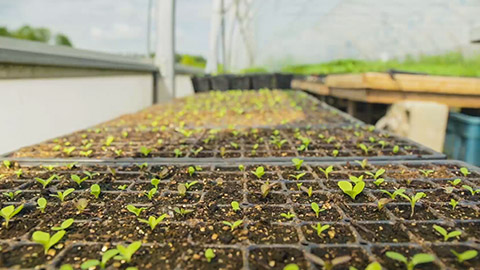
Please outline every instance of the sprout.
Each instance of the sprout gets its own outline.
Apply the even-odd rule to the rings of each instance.
[[[456,178],[458,179],[454,179],[453,181],[448,181],[448,183],[453,184],[451,185],[456,186],[461,183],[462,180],[460,178]]]
[[[232,201],[231,204],[233,211],[236,211],[234,212],[241,210],[239,206],[239,203],[236,201]]]
[[[128,204],[130,205],[126,205],[128,206],[126,207],[128,211],[134,214],[138,217],[142,211],[148,209],[144,207],[142,207],[138,208],[131,204]]]
[[[4,192],[3,195],[11,200],[12,200],[18,195],[23,192],[20,190],[18,190],[14,192],[9,191],[11,192]]]
[[[362,175],[358,177],[351,175],[353,176],[349,176],[349,180],[354,183],[357,184],[359,182],[363,181],[363,175]]]
[[[152,151],[153,150],[144,146],[141,146],[139,150],[145,157],[149,155]]]
[[[324,237],[321,235],[323,234],[321,233],[330,228],[330,225],[323,225],[323,226],[319,223],[318,223],[315,225],[310,226],[316,231],[318,236],[320,237]]]
[[[193,175],[196,171],[194,166],[189,166],[187,170],[188,174],[192,177]]]
[[[46,188],[47,185],[56,178],[59,179],[59,177],[55,174],[49,177],[49,178],[45,180],[41,178],[37,177],[34,179],[38,182],[44,187],[42,188]]]
[[[275,184],[269,184],[269,183],[268,179],[264,184],[262,184],[260,188],[261,188],[261,193],[263,198],[266,198],[268,195],[271,189],[274,185]]]
[[[463,263],[464,261],[473,259],[474,258],[478,255],[478,252],[475,250],[468,250],[462,253],[459,253],[452,249],[450,249],[451,253],[452,253],[456,256],[457,260],[459,263]]]
[[[287,265],[282,269],[285,270],[300,270],[300,269],[298,265],[294,263],[291,263]]]
[[[189,182],[185,183],[185,186],[187,190],[191,188],[189,187],[191,187],[198,183],[198,181],[191,181],[193,182]]]
[[[23,172],[23,170],[21,169],[17,169],[19,170],[15,170],[14,173],[16,174],[17,178],[20,178],[22,176]]]
[[[350,182],[346,181],[340,181],[339,180],[338,185],[343,192],[348,195],[354,200],[355,200],[356,196],[362,192],[365,186],[365,182],[361,181],[359,181],[354,187]]]
[[[352,258],[349,256],[343,256],[339,257],[326,261],[311,253],[305,253],[305,257],[306,257],[316,264],[321,265],[323,270],[331,270],[335,268],[335,266],[349,262]]]
[[[8,160],[3,160],[3,164],[8,170],[11,166],[11,162]]]
[[[304,161],[304,160],[296,158],[294,158],[291,160],[297,171],[298,170],[299,170],[302,165]]]
[[[238,164],[238,169],[241,171],[245,171],[245,166],[241,164],[239,166]]]
[[[363,161],[357,161],[359,160],[353,161],[356,163],[360,165],[362,169],[364,169],[365,170],[368,164],[368,160],[366,159],[361,160]]]
[[[364,173],[374,178],[374,180],[376,180],[385,173],[385,169],[382,168],[378,170],[374,173],[367,171]]]
[[[476,193],[480,193],[480,189],[477,189],[475,190],[471,187],[467,185],[462,185],[463,188],[469,191],[470,191],[470,192],[473,197]]]
[[[137,241],[132,243],[126,247],[120,244],[116,246],[119,253],[119,255],[115,257],[115,259],[120,260],[124,260],[128,263],[132,262],[131,261],[131,259],[135,252],[141,247],[141,242],[139,241]]]
[[[392,200],[390,199],[384,198],[380,198],[382,199],[378,200],[377,205],[378,210],[381,211],[379,210],[383,209],[384,206]]]
[[[400,149],[398,145],[395,145],[392,150],[392,151],[394,154],[398,153]]]
[[[147,219],[149,220],[143,219],[138,219],[140,222],[148,224],[150,226],[151,230],[154,230],[157,225],[165,219],[165,218],[169,216],[167,214],[163,214],[157,218],[153,216],[151,216]]]
[[[294,218],[296,216],[292,213],[288,212],[289,213],[281,213],[280,216],[286,218],[288,220],[290,220]]]
[[[65,234],[65,230],[61,230],[52,235],[51,237],[49,233],[41,231],[35,231],[32,235],[32,240],[37,243],[41,244],[44,248],[44,251],[45,255],[47,254],[49,249],[61,240]]]
[[[77,182],[78,186],[81,186],[81,183],[88,179],[89,177],[90,176],[83,177],[85,178],[80,178],[78,175],[74,174],[70,176],[72,177],[71,178],[76,184]]]
[[[173,209],[176,213],[182,215],[180,216],[185,216],[185,215],[190,213],[194,211],[190,209],[178,208],[180,207],[174,207],[174,209]]]
[[[68,219],[62,222],[60,226],[58,227],[52,227],[51,230],[56,231],[65,230],[67,229],[73,224],[74,220],[75,219],[71,218],[69,219]]]
[[[398,194],[403,197],[410,202],[411,206],[411,213],[410,217],[413,217],[414,213],[414,208],[416,203],[422,198],[426,197],[426,194],[423,192],[419,192],[417,193],[411,197],[408,196],[402,193],[403,194]]]
[[[460,167],[460,172],[465,176],[463,177],[467,177],[470,173],[471,174],[468,169],[469,168],[463,167],[461,169]]]
[[[402,194],[407,190],[404,189],[398,189],[396,190],[392,193],[388,192],[390,191],[384,190],[379,190],[382,192],[386,194],[393,200],[395,200],[396,196]]]
[[[361,143],[359,145],[358,143],[358,148],[360,148],[367,156],[369,153],[373,148],[373,146],[371,146],[367,147],[365,144]]]
[[[90,180],[93,180],[93,177],[96,176],[100,175],[100,174],[96,172],[94,173],[92,173],[88,171],[83,171],[84,174],[88,176]]]
[[[452,210],[455,210],[456,206],[458,205],[459,201],[454,200],[456,199],[451,199],[449,203],[450,206],[452,206]]]
[[[302,188],[303,183],[296,183],[297,188],[300,192],[301,190],[301,186]]]
[[[430,174],[434,173],[434,170],[424,170],[420,169],[419,171],[426,177],[428,178]]]
[[[160,182],[160,180],[156,178],[152,178],[150,182],[158,191],[158,185]]]
[[[157,193],[157,189],[156,188],[152,188],[150,191],[146,192],[145,193],[145,194],[149,200],[152,200],[154,195]]]
[[[191,152],[195,155],[193,156],[197,156],[204,148],[202,147],[197,148],[195,151],[195,149],[191,149]]]
[[[457,237],[461,235],[461,231],[456,230],[458,231],[447,232],[447,230],[442,227],[437,225],[433,225],[433,228],[444,237],[444,241],[448,241],[449,238]]]
[[[322,207],[321,209],[318,204],[314,202],[311,203],[311,208],[315,213],[317,218],[319,217],[319,213],[325,211],[326,209]]]
[[[118,254],[120,252],[116,249],[112,249],[105,251],[105,252],[102,256],[101,261],[97,260],[88,260],[81,264],[81,269],[89,269],[96,266],[100,266],[101,269],[105,269],[106,265],[107,265],[108,261]]]
[[[239,145],[238,144],[234,142],[230,142],[230,144],[234,149],[238,149],[239,147]]]
[[[122,191],[126,189],[127,189],[128,185],[126,184],[122,185],[121,185],[117,187],[118,190],[122,190]]]
[[[311,197],[313,194],[313,189],[314,188],[310,187],[308,189],[305,187],[301,186],[300,188],[302,188],[300,189],[307,193],[308,197]]]
[[[74,268],[69,264],[64,264],[60,266],[60,270],[74,270]]]
[[[142,170],[148,167],[148,163],[146,162],[145,162],[141,164],[136,164],[137,167],[141,170]]]
[[[5,220],[5,226],[8,230],[9,222],[10,220],[23,209],[24,205],[23,204],[16,208],[12,205],[7,206],[1,209],[0,212],[0,216],[2,216]]]
[[[67,155],[71,155],[71,153],[77,148],[73,146],[71,147],[67,147],[63,149],[63,152],[67,154]]]
[[[93,184],[90,189],[90,193],[95,196],[96,199],[98,199],[101,191],[100,188],[101,187],[97,184]]]
[[[38,205],[37,209],[39,209],[43,214],[45,211],[45,209],[47,204],[47,200],[45,198],[41,197],[42,198],[37,199],[37,205]]]
[[[425,253],[421,253],[414,255],[410,261],[404,256],[400,253],[394,252],[388,251],[390,252],[386,252],[386,256],[390,258],[401,262],[405,264],[408,270],[413,270],[417,265],[427,263],[434,262],[435,258],[433,255]]]
[[[213,258],[214,259],[215,258],[215,254],[213,250],[214,249],[208,248],[205,252],[205,257],[207,260],[207,262],[211,262]]]
[[[181,197],[184,197],[186,195],[187,189],[185,185],[186,184],[178,184],[177,189],[178,192]]]
[[[305,173],[301,173],[296,175],[292,174],[288,175],[296,179],[297,181],[301,179],[300,178],[304,176],[305,175],[307,174]]]
[[[81,213],[87,208],[89,201],[87,199],[81,198],[79,199],[78,200],[74,202],[74,204],[78,211]]]
[[[111,145],[115,139],[115,137],[113,136],[108,136],[106,139],[105,143],[105,147],[106,145],[107,147]]]
[[[333,165],[328,166],[326,169],[324,169],[320,167],[318,167],[319,170],[324,173],[324,174],[327,180],[328,178],[329,180],[329,175],[333,170]]]
[[[381,185],[385,181],[384,178],[380,178],[378,179],[373,182],[377,187]]]
[[[265,174],[264,169],[264,167],[260,166],[261,167],[257,167],[256,170],[257,171],[252,171],[253,174],[259,179]]]
[[[180,157],[181,155],[182,157],[182,151],[180,149],[176,148],[175,150],[174,148],[174,153],[176,158]]]
[[[65,198],[70,194],[76,190],[73,188],[71,188],[66,190],[63,192],[59,191],[58,190],[56,195],[54,194],[50,194],[50,196],[59,198],[63,203],[65,199]]]
[[[232,223],[227,221],[225,221],[221,222],[225,225],[229,226],[230,227],[230,231],[232,231],[236,229],[238,227],[243,223],[243,220],[238,220]]]
[[[340,152],[336,149],[332,151],[332,156],[337,157],[339,153]]]

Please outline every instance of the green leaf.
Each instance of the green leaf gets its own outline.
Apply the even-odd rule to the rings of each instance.
[[[300,270],[299,266],[297,264],[293,263],[287,265],[282,269],[285,270]]]
[[[58,227],[52,227],[51,229],[55,231],[64,230],[68,228],[74,223],[74,219],[73,218],[69,218],[71,219],[68,219],[62,222],[62,224]]]
[[[215,258],[215,254],[213,250],[213,249],[210,248],[205,251],[205,256],[208,262],[211,262],[213,258],[214,259]]]
[[[365,269],[366,270],[382,270],[382,267],[380,263],[376,262],[373,262],[369,264]]]
[[[85,261],[85,262],[81,264],[81,269],[88,269],[92,267],[100,265],[100,261],[98,260],[89,260]]]
[[[74,270],[74,268],[69,264],[65,264],[60,266],[60,270]]]
[[[409,263],[408,262],[407,258],[401,254],[396,252],[388,251],[390,252],[386,252],[386,256],[390,258],[404,263],[405,264]]]
[[[462,253],[458,253],[455,251],[451,249],[450,251],[456,256],[459,263],[461,263],[467,260],[470,260],[474,258],[478,255],[478,251],[474,250],[468,250]]]
[[[420,254],[415,254],[412,258],[411,263],[415,266],[419,264],[429,263],[434,261],[435,259],[435,257],[433,255],[425,253],[418,253]]]

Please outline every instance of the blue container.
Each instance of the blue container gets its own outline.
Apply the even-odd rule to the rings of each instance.
[[[449,158],[462,160],[475,165],[480,165],[480,117],[471,116],[459,113],[450,112],[447,127],[444,149],[445,155],[446,153]]]

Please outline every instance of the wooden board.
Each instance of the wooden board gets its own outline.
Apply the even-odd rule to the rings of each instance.
[[[451,77],[443,76],[416,75],[410,74],[394,74],[369,72],[371,73],[353,74],[329,75],[325,80],[325,84],[329,87],[355,89],[372,89],[389,91],[420,92],[465,95],[480,95],[480,78]]]

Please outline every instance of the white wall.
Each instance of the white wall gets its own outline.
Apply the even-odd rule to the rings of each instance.
[[[151,74],[143,75],[127,75],[96,77],[64,78],[32,79],[10,79],[0,80],[0,155],[10,151],[97,124],[124,114],[140,110],[152,104],[152,96],[153,78]]]

